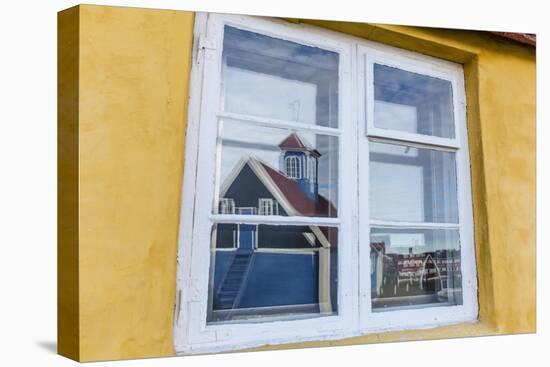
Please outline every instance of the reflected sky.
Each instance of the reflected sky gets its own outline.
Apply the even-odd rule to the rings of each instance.
[[[371,242],[379,243],[384,241],[386,254],[408,254],[411,247],[413,254],[432,252],[439,250],[460,250],[460,245],[459,234],[458,230],[442,229],[401,229],[379,228],[371,228]]]
[[[316,105],[317,85],[299,81],[280,78],[265,74],[227,66],[225,74],[225,110],[242,114],[271,117],[277,119],[311,124],[315,123],[316,115]]]
[[[375,99],[374,112],[375,118],[374,123],[376,127],[447,138],[455,138],[452,93],[452,86],[449,81],[406,71],[400,69],[378,64],[374,64],[374,89]]]
[[[382,101],[375,100],[374,109],[374,121],[376,121],[376,126],[394,130],[398,130],[416,134],[418,130],[417,117],[417,107]]]
[[[221,106],[225,111],[330,127],[338,127],[338,54],[315,47],[308,46],[226,26],[225,29],[223,58],[224,62],[223,81],[224,98]]]
[[[458,214],[455,154],[450,152],[444,152],[431,149],[416,148],[401,145],[370,142],[370,214],[373,219],[396,221],[425,222],[437,222],[458,223]]]

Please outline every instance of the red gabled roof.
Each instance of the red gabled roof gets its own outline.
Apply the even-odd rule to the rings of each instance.
[[[280,148],[303,149],[307,149],[309,148],[303,141],[296,133],[292,133],[282,141],[279,145]]]
[[[253,161],[255,166],[260,165],[276,187],[288,202],[298,213],[292,215],[324,217],[337,217],[337,210],[331,202],[321,195],[318,195],[318,200],[316,201],[307,196],[296,182],[288,178],[282,173],[269,166],[268,164],[250,155],[246,164],[250,165]],[[336,247],[338,243],[338,228],[330,226],[313,226],[318,227],[332,247]],[[263,172],[255,169],[251,166],[256,175],[260,174],[263,175]],[[242,170],[243,165],[239,170]]]
[[[321,156],[320,152],[316,149],[312,148],[296,133],[293,133],[288,136],[278,145],[282,150],[289,149],[294,149],[307,150],[313,152],[319,156]]]
[[[505,32],[490,32],[496,35],[516,41],[525,44],[531,45],[536,47],[536,35],[534,34],[523,33]]]
[[[307,196],[300,188],[296,182],[288,178],[265,163],[260,161],[262,166],[275,184],[292,206],[297,210],[299,215],[307,216],[330,217],[337,217],[337,210],[331,202],[321,195],[318,195],[318,201],[316,202]],[[338,244],[338,228],[329,226],[319,226],[319,228],[330,244],[335,248]]]
[[[311,199],[304,193],[296,182],[288,178],[283,174],[277,171],[265,163],[260,161],[261,164],[272,180],[291,205],[295,208],[299,215],[308,216],[331,217],[337,217],[337,211],[333,204],[322,195],[318,195],[319,199],[316,201]]]

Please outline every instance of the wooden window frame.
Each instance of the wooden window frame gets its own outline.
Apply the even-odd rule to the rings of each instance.
[[[458,230],[460,239],[463,300],[461,305],[443,307],[437,306],[413,309],[378,312],[372,312],[370,297],[370,267],[360,266],[361,298],[368,298],[369,302],[362,303],[360,320],[361,330],[365,333],[448,325],[463,322],[476,322],[478,315],[477,282],[473,226],[473,210],[466,115],[466,100],[463,69],[462,65],[415,53],[366,41],[359,41],[358,46],[358,75],[359,87],[357,91],[359,99],[358,109],[359,129],[358,135],[360,140],[404,145],[414,147],[455,153],[459,223],[397,222],[371,219],[368,212],[369,204],[369,191],[359,191],[359,232],[359,238],[363,241],[370,240],[370,227],[429,229],[451,229]],[[448,138],[404,132],[395,130],[378,128],[374,125],[374,64],[380,64],[423,75],[449,81],[452,87],[453,110],[455,138]],[[369,175],[369,145],[359,143],[359,155],[363,158],[359,163],[359,177],[360,187],[368,185]],[[370,250],[365,243],[360,243],[360,264],[370,263]]]
[[[315,340],[332,340],[384,331],[432,327],[461,322],[476,322],[478,310],[468,146],[466,131],[466,111],[463,69],[460,65],[317,27],[301,24],[292,24],[281,20],[246,16],[197,13],[195,20],[194,45],[185,157],[185,165],[178,251],[177,294],[174,322],[174,343],[177,354],[207,353],[248,348],[262,345]],[[451,224],[460,232],[464,302],[461,306],[434,307],[373,313],[371,309],[370,282],[370,225],[378,225],[391,228],[408,225],[414,228],[450,228],[446,223],[403,223],[370,221],[368,213],[368,146],[361,139],[368,141],[397,142],[419,147],[456,152],[459,224]],[[339,227],[338,290],[338,314],[301,319],[285,317],[268,319],[261,323],[244,321],[222,324],[206,324],[208,293],[211,228],[212,223],[238,223],[286,225],[326,225]],[[211,176],[216,174],[220,148],[217,139],[217,120],[226,118],[253,123],[259,126],[275,126],[292,129],[299,128],[309,132],[339,137],[339,216],[335,218],[286,217],[277,215],[232,215],[212,214],[213,203],[218,203],[215,193],[220,191]],[[325,49],[339,53],[339,88],[340,104],[338,129],[220,111],[223,28],[225,24],[269,36]],[[442,138],[375,128],[372,119],[372,73],[367,72],[374,62],[448,80],[452,83],[455,130],[455,139]]]

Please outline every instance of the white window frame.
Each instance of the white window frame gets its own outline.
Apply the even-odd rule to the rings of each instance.
[[[352,219],[357,212],[357,205],[351,196],[345,197],[342,193],[358,191],[353,180],[341,180],[339,186],[339,218],[313,218],[305,217],[224,215],[212,214],[215,194],[220,189],[214,185],[213,175],[218,171],[220,145],[216,138],[218,118],[234,119],[263,126],[274,126],[336,136],[354,142],[351,105],[340,103],[350,97],[353,46],[344,38],[335,36],[327,38],[324,31],[289,26],[288,22],[251,17],[214,14],[197,14],[195,20],[194,60],[192,68],[191,86],[183,193],[183,197],[196,199],[187,201],[183,199],[180,228],[178,277],[177,282],[178,295],[175,320],[175,350],[179,353],[199,353],[238,349],[273,343],[306,340],[338,339],[353,334],[358,336],[358,318],[357,245],[356,230],[352,225]],[[249,322],[225,324],[206,324],[210,253],[211,225],[215,223],[277,224],[282,225],[326,225],[339,227],[339,241],[350,245],[338,248],[339,271],[338,314],[304,319],[293,319],[283,318],[266,322]],[[329,128],[295,122],[248,116],[220,111],[223,28],[225,24],[274,37],[321,48],[339,53],[339,93],[340,99],[339,118],[339,128]],[[357,151],[355,144],[339,144],[340,177],[347,177],[351,172]],[[351,160],[351,164],[341,165],[341,157]]]
[[[421,328],[459,322],[474,322],[477,318],[477,287],[475,270],[469,164],[466,134],[463,72],[459,65],[312,26],[288,23],[282,20],[233,15],[197,13],[195,19],[194,43],[186,142],[184,176],[178,251],[177,294],[174,322],[174,346],[178,354],[206,353],[241,349],[263,345],[313,340],[331,340],[388,330]],[[457,169],[464,304],[460,306],[423,308],[413,310],[371,313],[370,282],[370,225],[377,224],[368,218],[368,185],[360,192],[358,188],[368,182],[368,146],[361,141],[366,138],[371,139],[395,139],[457,152]],[[206,324],[210,268],[212,223],[238,223],[292,225],[326,225],[339,227],[338,260],[338,314],[301,319],[269,319],[262,322],[240,322],[221,324]],[[262,126],[277,126],[339,137],[339,157],[338,218],[287,217],[276,215],[232,215],[212,214],[218,202],[219,178],[213,179],[219,170],[221,144],[217,138],[218,121],[225,118],[249,122]],[[220,111],[223,25],[231,26],[339,53],[339,128],[332,128]],[[367,100],[369,79],[364,70],[375,60],[420,72],[427,75],[434,73],[452,82],[456,132],[455,139],[444,139],[373,128],[371,104]]]
[[[388,143],[452,152],[455,156],[457,183],[458,223],[395,222],[371,219],[369,213],[369,190],[359,191],[359,212],[360,264],[370,263],[370,226],[386,228],[454,229],[459,231],[461,258],[461,268],[463,297],[462,305],[448,306],[433,305],[421,308],[372,312],[370,297],[370,267],[360,266],[360,278],[361,298],[370,300],[361,304],[360,325],[364,333],[439,326],[461,322],[473,322],[477,320],[478,313],[477,282],[473,227],[473,214],[469,157],[466,117],[466,100],[463,69],[461,65],[395,48],[364,41],[358,41],[358,73],[359,87],[357,91],[359,100],[358,109],[359,121],[358,144],[360,160],[359,165],[359,187],[368,187],[369,177],[369,141]],[[453,110],[455,138],[444,138],[375,127],[374,122],[374,64],[380,64],[423,75],[449,81],[452,87]]]
[[[230,198],[221,198],[220,201],[220,212],[224,214],[234,214],[235,212],[235,203],[234,199]],[[227,210],[225,209],[230,209],[229,212],[230,213],[226,213]]]
[[[298,179],[302,178],[301,176],[301,172],[302,168],[301,165],[301,161],[299,157],[294,155],[290,155],[285,158],[285,164],[287,176],[294,179]]]
[[[259,198],[258,201],[258,214],[261,215],[278,215],[278,207],[277,203],[275,199],[267,198]]]

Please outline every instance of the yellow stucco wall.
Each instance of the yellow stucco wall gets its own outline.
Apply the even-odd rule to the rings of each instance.
[[[79,163],[78,242],[70,244],[78,247],[79,290],[78,331],[77,352],[60,352],[83,361],[172,355],[172,314],[175,292],[176,256],[183,160],[183,153],[194,13],[94,6],[81,6],[60,14],[60,19],[79,16],[79,30],[78,81],[79,85],[77,142]],[[74,276],[61,270],[60,278]],[[60,222],[67,221],[66,217],[60,216]],[[65,73],[60,66],[60,76]]]
[[[175,294],[175,277],[179,212],[192,40],[193,14],[188,12],[90,6],[81,6],[60,13],[59,152],[60,156],[59,245],[59,293],[67,295],[60,298],[59,319],[59,353],[84,361],[173,355],[172,317]],[[480,307],[480,323],[449,326],[427,330],[375,334],[334,342],[290,344],[283,347],[298,347],[348,344],[492,334],[532,332],[535,328],[535,49],[479,32],[292,19],[295,23],[304,22],[465,64],[466,79]],[[79,196],[75,198],[74,191],[78,184]],[[73,54],[76,41],[78,54]],[[75,23],[78,30],[75,42]]]

